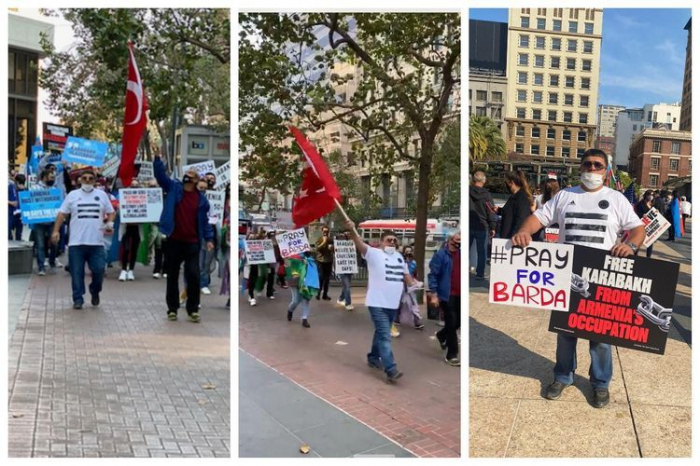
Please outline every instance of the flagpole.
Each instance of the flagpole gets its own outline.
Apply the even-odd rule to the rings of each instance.
[[[336,198],[333,198],[336,205],[338,209],[339,209],[346,221],[351,222],[353,222],[351,220],[340,203]],[[356,227],[353,227],[353,231],[356,236],[359,236],[359,234],[355,228]]]

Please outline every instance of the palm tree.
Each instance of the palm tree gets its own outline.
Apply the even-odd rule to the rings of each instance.
[[[470,159],[472,163],[487,158],[503,158],[506,154],[506,145],[499,127],[489,118],[485,116],[470,115],[469,140]]]

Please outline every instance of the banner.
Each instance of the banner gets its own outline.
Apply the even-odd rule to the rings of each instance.
[[[354,274],[358,273],[357,252],[353,241],[349,240],[335,240],[334,241],[335,265],[335,274]]]
[[[50,123],[43,123],[43,136],[42,138],[44,146],[44,150],[48,152],[62,153],[65,147],[68,137],[73,135],[72,127]]]
[[[305,252],[310,250],[310,245],[304,229],[300,228],[295,230],[285,232],[276,236],[282,257],[285,258]]]
[[[266,239],[264,240],[245,240],[244,244],[247,263],[250,265],[261,264],[275,263],[276,259],[272,240]]]
[[[147,182],[155,178],[154,173],[153,163],[144,161],[145,162],[140,162],[136,163],[139,165],[137,179],[141,182]]]
[[[42,223],[53,223],[55,220],[63,200],[59,188],[49,188],[51,189],[29,190],[19,191],[19,198],[22,222],[27,225]]]
[[[216,183],[214,189],[218,190],[223,189],[227,186],[226,185],[230,183],[230,161],[222,165],[217,168],[214,173],[216,177]]]
[[[209,160],[202,162],[183,166],[182,171],[182,175],[189,170],[193,170],[198,173],[200,177],[209,172],[214,173],[216,169],[214,161]]]
[[[65,149],[62,155],[62,159],[68,162],[81,164],[94,167],[101,167],[104,163],[108,150],[109,143],[69,136],[67,141]]]
[[[672,311],[680,264],[665,261],[648,259],[638,256],[623,258],[612,257],[608,251],[575,245],[571,286],[573,292],[568,313],[552,313],[549,326],[550,331],[586,339],[663,355],[671,323]]]
[[[210,224],[221,225],[223,221],[224,208],[225,198],[225,193],[222,191],[207,190],[205,193],[210,205],[210,209],[208,215]]]
[[[119,201],[120,223],[159,223],[163,206],[163,196],[161,188],[124,188],[119,191]]]
[[[571,292],[571,278],[574,250],[574,245],[532,242],[526,247],[513,246],[512,241],[503,239],[493,239],[492,242],[489,303],[563,311],[568,311]]]
[[[653,208],[643,216],[641,220],[644,224],[646,237],[643,243],[643,247],[647,248],[655,242],[671,225],[669,221],[655,208]]]

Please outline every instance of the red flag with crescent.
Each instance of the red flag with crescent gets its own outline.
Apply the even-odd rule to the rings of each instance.
[[[306,163],[299,193],[293,198],[292,218],[296,227],[304,226],[330,213],[336,206],[336,199],[339,203],[342,198],[338,187],[332,175],[321,156],[315,148],[297,128],[290,126],[290,130],[303,153]]]
[[[147,118],[146,114],[148,109],[147,100],[143,89],[143,85],[133,52],[133,44],[128,42],[129,53],[128,76],[127,84],[125,110],[123,129],[121,161],[118,174],[124,187],[130,186],[135,173],[135,169],[134,164],[139,144],[143,135],[147,122]]]

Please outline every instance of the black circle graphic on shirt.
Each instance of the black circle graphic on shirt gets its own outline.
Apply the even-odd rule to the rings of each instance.
[[[601,209],[607,209],[609,206],[610,205],[608,201],[606,200],[601,200],[598,205]]]
[[[398,260],[399,263],[403,263],[403,261],[400,257]]]
[[[95,196],[94,199],[95,201],[99,201],[100,200],[99,196]]]

